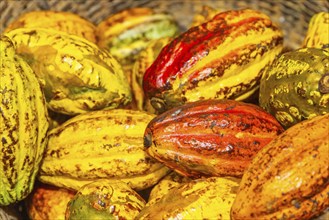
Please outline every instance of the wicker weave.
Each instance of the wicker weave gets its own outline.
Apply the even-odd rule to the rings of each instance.
[[[2,0],[0,3],[1,27],[1,33],[6,26],[21,14],[25,12],[36,10],[45,10],[68,11],[74,12],[96,24],[111,14],[130,7],[150,7],[155,9],[160,12],[166,11],[174,15],[183,30],[186,29],[191,22],[194,14],[201,10],[202,5],[207,5],[221,10],[225,10],[245,8],[250,8],[262,11],[271,17],[273,21],[279,23],[284,32],[285,41],[285,46],[292,48],[298,48],[304,38],[310,18],[317,12],[329,10],[329,4],[327,0],[68,0],[32,0],[24,1]]]

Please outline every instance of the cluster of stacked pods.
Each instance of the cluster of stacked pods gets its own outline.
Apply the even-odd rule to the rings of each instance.
[[[171,13],[161,13],[149,8],[131,8],[112,14],[97,24],[72,12],[56,11],[34,11],[22,14],[10,23],[0,35],[0,62],[1,66],[0,103],[1,134],[0,151],[0,217],[4,219],[61,219],[65,220],[84,219],[222,219],[226,220],[267,219],[327,219],[329,210],[329,12],[319,12],[310,19],[307,32],[299,48],[284,48],[285,37],[280,25],[271,20],[271,16],[253,9],[222,10],[205,5],[186,30],[182,30]]]

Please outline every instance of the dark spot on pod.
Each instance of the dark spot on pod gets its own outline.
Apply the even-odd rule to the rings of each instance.
[[[145,148],[149,148],[152,144],[152,135],[150,131],[148,130],[146,130],[144,137],[144,146]]]
[[[329,93],[329,73],[327,73],[323,75],[319,81],[318,88],[321,93],[325,93],[325,94]]]
[[[165,111],[166,109],[164,101],[161,99],[153,97],[153,98],[150,99],[151,104],[154,108],[160,112],[160,113]]]

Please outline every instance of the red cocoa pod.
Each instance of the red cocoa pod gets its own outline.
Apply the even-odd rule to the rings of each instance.
[[[268,16],[258,11],[247,9],[226,11],[218,14],[212,19],[197,26],[191,28],[174,39],[162,49],[156,60],[152,64],[145,72],[143,80],[143,89],[145,93],[150,99],[152,106],[160,112],[164,111],[187,102],[191,102],[204,99],[223,99],[246,100],[257,91],[261,77],[266,66],[270,65],[283,48],[283,36],[282,32],[277,25],[272,22]]]
[[[173,108],[157,116],[151,120],[146,128],[144,136],[144,146],[146,151],[149,155],[182,175],[189,177],[212,176],[222,176],[226,175],[238,177],[241,177],[244,171],[249,164],[253,156],[273,139],[285,130],[274,117],[256,105],[233,100],[202,100],[197,102],[187,103],[178,107]]]

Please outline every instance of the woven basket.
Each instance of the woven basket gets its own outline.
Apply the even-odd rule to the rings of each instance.
[[[285,46],[294,49],[299,47],[305,36],[310,18],[317,12],[329,10],[329,4],[327,0],[68,0],[27,0],[21,1],[5,0],[0,2],[0,10],[1,22],[0,31],[2,32],[6,26],[20,15],[25,12],[36,10],[45,10],[68,11],[74,12],[96,24],[111,14],[127,8],[136,7],[150,7],[159,12],[169,12],[176,18],[182,30],[186,29],[191,22],[195,13],[201,11],[202,5],[207,5],[222,10],[249,8],[259,10],[270,16],[272,20],[280,25],[284,32]]]

